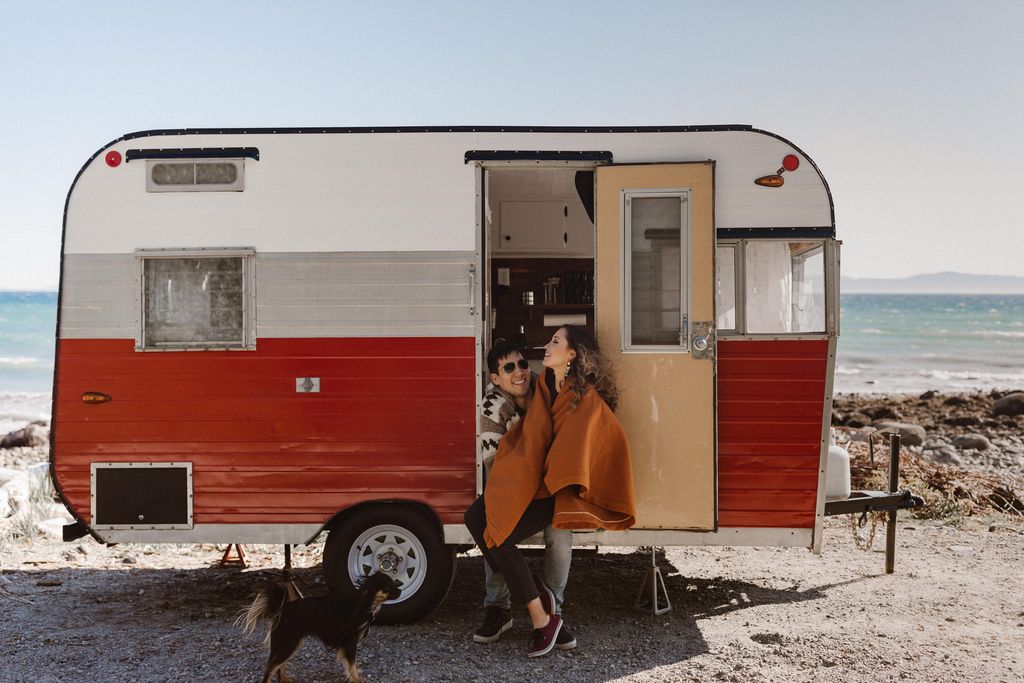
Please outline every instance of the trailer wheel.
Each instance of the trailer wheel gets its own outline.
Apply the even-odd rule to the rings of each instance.
[[[384,604],[376,621],[383,623],[410,623],[425,616],[441,603],[447,594],[454,578],[454,547],[444,544],[436,528],[414,508],[389,505],[358,510],[329,532],[323,555],[323,571],[331,592],[342,597],[356,594],[355,581],[378,571],[386,572],[394,578],[402,592],[399,598]]]

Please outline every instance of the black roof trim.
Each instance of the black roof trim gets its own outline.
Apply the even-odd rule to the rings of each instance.
[[[779,238],[835,238],[835,228],[830,226],[808,227],[773,227],[717,228],[716,233],[718,239]]]
[[[587,161],[611,163],[613,159],[612,151],[555,151],[537,150],[533,151],[525,150],[472,150],[465,153],[465,163],[475,161]]]
[[[250,158],[259,161],[259,149],[254,147],[237,147],[233,148],[177,148],[155,149],[130,149],[125,152],[125,162],[143,159],[168,159],[201,158],[205,159],[214,158]]]
[[[491,133],[496,132],[519,133],[649,133],[682,132],[745,131],[753,131],[752,126],[743,124],[725,124],[720,125],[668,126],[420,126],[366,127],[267,127],[155,129],[129,133],[113,142],[130,140],[141,137],[169,135],[212,134],[358,134],[381,133]]]

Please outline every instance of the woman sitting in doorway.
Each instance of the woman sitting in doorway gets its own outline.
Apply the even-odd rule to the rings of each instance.
[[[539,382],[526,414],[501,438],[484,493],[465,513],[466,524],[490,568],[503,574],[515,604],[525,604],[534,628],[528,652],[530,658],[547,654],[554,646],[561,627],[561,618],[553,612],[551,593],[538,578],[533,576],[517,544],[550,525],[563,529],[628,529],[636,522],[630,455],[623,429],[613,413],[619,395],[593,335],[583,327],[567,326],[560,328],[545,347],[543,381]]]

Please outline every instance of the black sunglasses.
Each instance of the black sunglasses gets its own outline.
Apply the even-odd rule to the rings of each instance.
[[[529,361],[525,359],[521,359],[515,362],[508,362],[501,366],[501,368],[506,374],[510,374],[515,371],[516,367],[525,370],[529,368]]]

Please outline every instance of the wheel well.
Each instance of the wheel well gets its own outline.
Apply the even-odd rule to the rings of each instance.
[[[344,523],[346,519],[360,511],[373,508],[379,508],[383,509],[401,507],[414,510],[423,515],[424,519],[428,520],[438,536],[443,539],[443,526],[435,510],[428,505],[418,501],[406,500],[389,500],[385,501],[377,500],[358,504],[339,511],[325,523],[318,534],[332,530]]]

